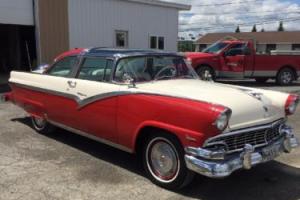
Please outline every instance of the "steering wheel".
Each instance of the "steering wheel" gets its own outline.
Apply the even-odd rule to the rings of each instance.
[[[171,70],[177,71],[175,70],[177,69],[173,66],[169,65],[170,66],[167,66],[163,68],[155,75],[154,80],[156,80],[160,78],[171,77],[173,76],[164,76],[160,77],[161,73],[165,71],[170,69]]]

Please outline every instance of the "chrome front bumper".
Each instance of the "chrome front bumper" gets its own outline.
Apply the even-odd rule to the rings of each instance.
[[[283,153],[289,153],[295,148],[299,146],[299,143],[297,139],[294,135],[291,129],[287,129],[281,138],[274,142],[264,147],[255,149],[252,145],[246,144],[243,151],[241,152],[230,155],[225,155],[225,152],[219,151],[211,151],[206,149],[198,148],[186,148],[186,152],[185,159],[187,168],[193,171],[202,175],[214,178],[222,178],[228,176],[235,171],[241,169],[250,169],[254,166],[258,164],[270,161],[274,159]]]

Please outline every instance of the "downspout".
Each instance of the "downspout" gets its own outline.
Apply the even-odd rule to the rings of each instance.
[[[39,16],[40,18],[39,7],[39,0],[32,0],[33,8],[34,23],[35,27],[35,34],[36,44],[37,60],[37,65],[40,65],[42,61],[41,47],[40,36],[40,23]]]

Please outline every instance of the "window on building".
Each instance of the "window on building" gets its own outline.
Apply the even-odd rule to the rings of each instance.
[[[85,58],[84,62],[83,62],[79,72],[78,77],[79,79],[95,81],[108,81],[110,77],[112,70],[110,69],[112,69],[111,65],[112,65],[110,61],[104,58]]]
[[[277,47],[276,44],[267,44],[266,47],[266,53],[269,54],[270,54],[272,50],[276,50]]]
[[[292,44],[292,50],[299,51],[300,51],[300,44]]]
[[[47,74],[55,76],[67,77],[71,74],[73,67],[77,64],[78,60],[77,57],[66,57],[54,64],[47,72]]]
[[[128,46],[128,31],[116,31],[116,47],[123,48],[127,48]]]
[[[153,49],[157,49],[164,50],[165,48],[165,38],[163,37],[154,36],[150,36],[150,48]]]

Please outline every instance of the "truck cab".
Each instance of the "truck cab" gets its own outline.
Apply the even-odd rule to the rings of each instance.
[[[212,79],[214,80],[218,78],[234,78],[238,79],[249,78],[253,78],[259,83],[265,82],[269,79],[276,79],[276,82],[281,85],[288,85],[297,80],[300,74],[300,55],[278,55],[256,54],[255,42],[251,40],[221,40],[205,49],[201,52],[191,52],[185,53],[188,59],[200,77],[200,78],[205,80]]]

